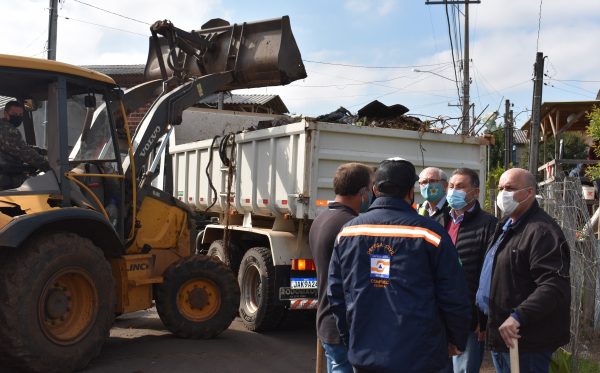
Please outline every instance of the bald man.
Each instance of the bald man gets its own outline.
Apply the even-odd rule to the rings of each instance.
[[[487,344],[491,346],[493,361],[497,372],[510,372],[510,360],[508,350],[518,338],[520,369],[521,373],[534,372],[548,372],[552,352],[570,341],[570,311],[569,248],[563,232],[554,219],[541,209],[535,198],[536,179],[528,170],[513,168],[503,173],[499,181],[497,203],[504,217],[496,230],[493,243],[486,253],[476,297],[477,306],[487,315]]]

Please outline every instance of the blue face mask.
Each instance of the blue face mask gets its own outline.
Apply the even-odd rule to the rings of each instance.
[[[434,183],[430,183],[426,184],[420,186],[420,192],[423,198],[428,201],[431,202],[439,201],[443,196],[443,190],[442,183],[438,182]]]
[[[368,198],[365,200],[361,200],[360,213],[362,213],[367,212],[372,202],[373,198],[373,192],[371,191],[368,192]]]
[[[463,208],[468,204],[466,200],[466,192],[461,190],[451,189],[449,187],[447,194],[447,200],[450,207],[455,210],[459,210]]]

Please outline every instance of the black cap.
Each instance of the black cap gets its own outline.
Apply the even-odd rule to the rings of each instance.
[[[404,197],[410,189],[414,187],[415,182],[419,179],[414,166],[411,162],[400,158],[391,158],[380,163],[375,174],[375,179],[374,183],[378,191],[383,194],[395,195],[400,197]]]

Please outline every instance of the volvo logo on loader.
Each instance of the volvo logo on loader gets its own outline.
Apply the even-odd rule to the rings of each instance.
[[[149,269],[151,267],[146,263],[133,263],[129,265],[128,271],[141,271]]]
[[[145,144],[140,153],[140,156],[145,157],[148,150],[149,150],[156,139],[161,130],[161,128],[157,126],[152,133],[147,143]]]

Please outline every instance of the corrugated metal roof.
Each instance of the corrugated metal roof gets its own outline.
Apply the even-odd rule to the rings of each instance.
[[[0,97],[0,112],[3,112],[4,108],[4,106],[10,101],[15,99],[11,97],[1,96]]]
[[[263,105],[274,99],[276,99],[279,95],[270,95],[248,94],[224,94],[224,104],[244,104]],[[206,97],[199,101],[200,104],[218,104],[218,94],[213,94]]]
[[[528,142],[527,135],[527,131],[518,129],[514,129],[513,132],[513,143],[516,144],[527,144]]]
[[[81,66],[88,69],[103,73],[103,74],[111,76],[116,75],[143,75],[144,73],[145,65],[141,64],[134,65],[89,65]]]
[[[242,94],[225,94],[223,104],[226,105],[257,105],[269,107],[281,114],[289,112],[287,108],[281,99],[279,95]],[[202,99],[197,103],[201,105],[214,106],[218,104],[218,94],[212,94]]]

